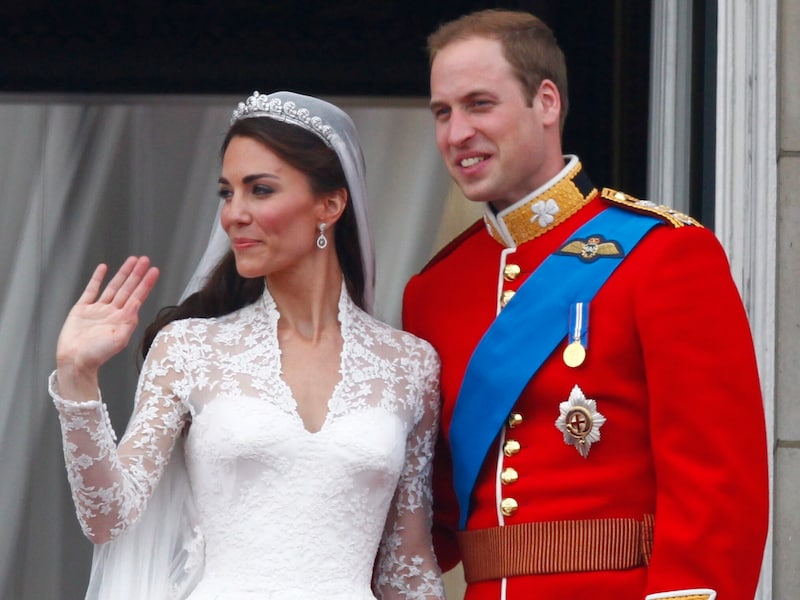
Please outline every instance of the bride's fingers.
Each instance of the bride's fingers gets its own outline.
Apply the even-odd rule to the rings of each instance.
[[[139,257],[131,256],[126,259],[116,273],[108,283],[99,298],[98,302],[109,304],[114,304],[121,307],[125,303],[131,292],[136,286],[149,265],[149,259],[146,257]]]
[[[150,268],[150,262],[149,258],[144,256],[136,259],[130,272],[122,284],[117,291],[112,301],[113,305],[119,308],[125,307],[131,297],[139,287]],[[145,284],[144,293],[145,299],[149,291]]]
[[[78,302],[86,304],[94,302],[97,297],[103,280],[107,274],[108,268],[106,264],[99,264],[96,268],[78,300]]]
[[[155,267],[149,267],[135,287],[131,292],[126,301],[126,306],[138,311],[139,308],[144,302],[149,295],[159,276],[159,269]]]

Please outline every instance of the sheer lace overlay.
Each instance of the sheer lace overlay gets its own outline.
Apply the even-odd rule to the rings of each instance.
[[[162,474],[175,442],[190,421],[183,447],[200,530],[204,543],[202,580],[188,596],[191,600],[252,598],[299,599],[445,598],[430,541],[431,497],[431,460],[438,422],[438,358],[428,343],[383,324],[363,312],[343,292],[339,306],[343,343],[340,380],[329,399],[328,414],[319,432],[306,430],[290,390],[281,377],[277,329],[279,314],[268,291],[261,300],[232,314],[215,319],[188,319],[171,323],[159,333],[142,368],[132,418],[118,447],[103,402],[76,403],[59,397],[53,376],[50,390],[60,414],[68,476],[78,517],[86,535],[95,540],[119,536],[137,520]]]

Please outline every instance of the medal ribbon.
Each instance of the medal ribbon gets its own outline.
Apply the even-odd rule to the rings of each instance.
[[[565,313],[566,308],[578,301],[588,304],[622,260],[649,231],[663,220],[610,206],[571,234],[573,238],[586,239],[591,235],[604,233],[606,239],[614,239],[622,249],[621,255],[585,263],[574,256],[552,254],[532,273],[490,326],[473,352],[464,375],[449,429],[455,489],[460,508],[459,528],[465,529],[472,491],[487,453],[524,388],[550,354],[564,340],[564,321],[553,316]]]
[[[565,364],[570,367],[575,368],[581,365],[585,359],[588,342],[588,330],[589,302],[577,302],[570,305],[569,314],[569,323],[567,335],[567,345],[564,351],[563,356]]]
[[[568,343],[577,342],[581,344],[584,348],[588,348],[588,342],[587,338],[589,314],[589,302],[575,302],[570,307],[570,317]]]

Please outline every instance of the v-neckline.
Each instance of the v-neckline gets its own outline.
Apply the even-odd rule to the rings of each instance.
[[[338,304],[338,310],[337,319],[339,323],[342,340],[342,346],[339,356],[339,365],[338,372],[340,376],[325,403],[325,415],[318,430],[311,430],[300,414],[298,403],[291,387],[283,376],[282,359],[283,352],[281,348],[278,336],[278,326],[280,315],[274,300],[266,287],[263,298],[264,307],[272,317],[274,343],[277,350],[277,379],[287,399],[287,403],[293,416],[305,434],[315,436],[323,432],[331,419],[333,402],[337,397],[345,379],[346,369],[346,362],[345,357],[349,339],[349,323],[345,315],[348,298],[345,285],[343,281]]]
[[[334,400],[338,395],[339,389],[343,383],[344,379],[343,362],[344,364],[344,339],[343,342],[343,348],[340,354],[339,367],[340,378],[334,386],[329,396],[325,402],[325,415],[318,430],[311,430],[300,414],[299,407],[291,387],[284,378],[280,366],[278,370],[278,379],[283,387],[286,395],[289,400],[289,404],[293,416],[297,421],[304,433],[314,436],[323,432],[326,428],[330,420],[332,413],[331,406]]]

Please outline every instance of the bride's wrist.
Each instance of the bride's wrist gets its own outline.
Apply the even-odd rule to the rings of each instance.
[[[56,378],[60,395],[65,399],[77,402],[93,401],[98,399],[98,376],[97,369],[83,367],[67,361],[58,361],[56,371]]]

